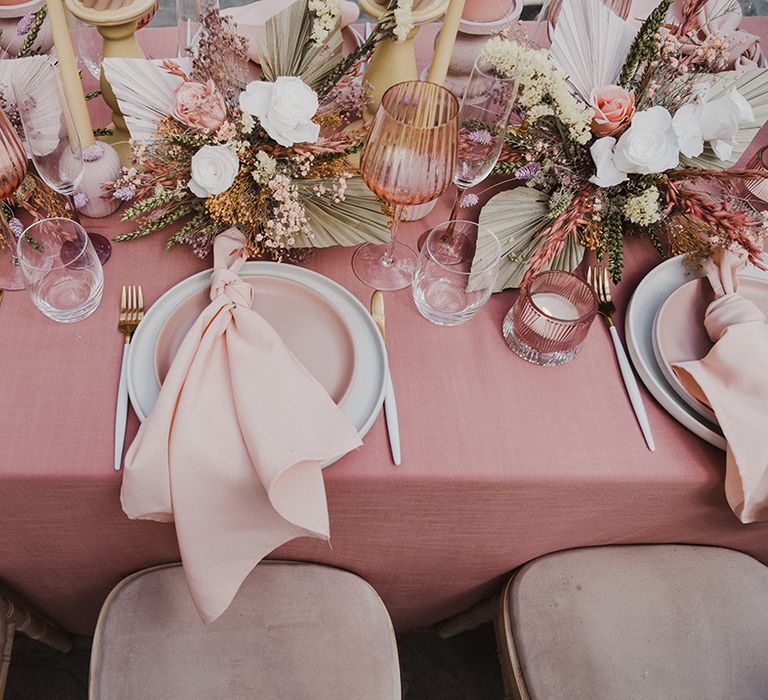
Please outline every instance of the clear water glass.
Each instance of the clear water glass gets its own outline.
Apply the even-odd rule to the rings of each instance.
[[[411,287],[415,304],[421,315],[438,326],[456,326],[473,318],[487,302],[491,295],[498,270],[501,248],[499,241],[491,231],[484,229],[483,235],[486,242],[481,258],[473,264],[480,227],[477,223],[459,220],[446,222],[433,229],[428,236],[419,254]]]
[[[504,319],[502,331],[508,346],[523,359],[539,366],[557,366],[571,361],[580,351],[589,329],[597,313],[598,301],[594,290],[574,273],[553,270],[541,272],[533,276],[525,288],[521,290],[517,300]]]
[[[63,323],[72,323],[86,318],[92,314],[99,305],[103,291],[103,270],[93,245],[87,233],[78,223],[66,218],[50,218],[38,221],[27,228],[19,239],[17,245],[17,254],[25,284],[35,306],[50,319]]]

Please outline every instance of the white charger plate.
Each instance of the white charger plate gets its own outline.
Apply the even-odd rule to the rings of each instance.
[[[682,255],[665,261],[649,272],[636,288],[628,307],[625,322],[626,343],[632,361],[639,376],[649,391],[672,416],[695,434],[716,447],[725,450],[726,442],[719,427],[704,418],[684,400],[666,378],[657,361],[653,345],[654,326],[657,313],[669,295],[682,285],[704,273],[693,274],[684,266]],[[768,279],[768,273],[749,265],[741,274],[745,276]]]
[[[255,261],[246,263],[239,272],[246,277],[265,275],[293,281],[306,286],[328,299],[337,309],[348,326],[354,343],[355,355],[355,370],[350,388],[339,407],[357,430],[361,438],[367,433],[381,409],[384,397],[387,366],[386,350],[380,334],[368,311],[349,291],[332,280],[314,271],[288,264]],[[154,354],[158,336],[165,322],[177,306],[190,295],[209,285],[211,270],[206,270],[183,280],[165,293],[149,308],[134,334],[128,359],[127,378],[129,397],[139,419],[143,421],[155,405],[160,389],[155,373]]]

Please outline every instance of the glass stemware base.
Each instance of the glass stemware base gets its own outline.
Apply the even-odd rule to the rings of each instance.
[[[385,254],[390,245],[379,245],[368,243],[361,245],[356,251],[352,260],[352,267],[355,274],[363,283],[372,288],[384,291],[396,291],[410,286],[415,268],[416,262],[416,253],[403,243],[394,242],[393,259],[391,263],[386,262]]]
[[[12,257],[6,247],[0,250],[0,289],[7,291],[16,291],[23,290],[25,286],[24,280],[18,265]]]
[[[108,261],[111,256],[112,248],[111,242],[104,236],[100,234],[88,232],[88,236],[94,248],[99,260],[102,265]]]

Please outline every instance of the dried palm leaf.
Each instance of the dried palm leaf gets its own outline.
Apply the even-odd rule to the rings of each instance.
[[[114,92],[132,139],[138,141],[155,139],[158,122],[170,115],[175,103],[175,89],[182,80],[161,67],[162,61],[126,58],[104,58],[103,65],[106,78]],[[191,70],[191,62],[187,59],[173,59],[186,74]]]
[[[548,195],[523,186],[501,193],[490,199],[480,213],[479,222],[481,227],[473,267],[480,269],[494,247],[489,236],[483,236],[483,228],[495,233],[501,244],[501,261],[493,292],[519,287],[528,268],[531,257],[544,241],[537,236],[548,223],[549,200]],[[547,264],[543,269],[559,269],[571,271],[581,262],[585,250],[573,237],[569,237],[562,251]]]
[[[570,0],[563,4],[552,37],[552,42],[549,52],[556,65],[568,75],[570,83],[575,91],[585,102],[590,103],[592,89],[616,84],[636,32],[632,26],[613,12],[599,0]]]
[[[710,89],[708,99],[713,100],[725,94],[733,87],[750,103],[754,114],[754,121],[741,126],[737,135],[737,141],[730,160],[720,160],[708,145],[700,156],[692,158],[681,156],[681,163],[685,166],[720,170],[732,167],[739,159],[768,119],[768,67],[742,72],[731,71],[711,76]]]
[[[263,76],[267,81],[274,81],[281,76],[298,76],[315,90],[341,61],[343,40],[339,24],[323,43],[318,44],[311,41],[313,17],[308,10],[308,0],[298,0],[268,20],[263,28],[258,28],[251,38],[260,59]]]
[[[359,177],[353,177],[347,181],[347,186],[344,200],[336,203],[326,196],[320,197],[315,194],[315,187],[328,182],[323,180],[295,180],[299,193],[299,199],[305,210],[312,232],[312,237],[301,234],[296,237],[295,247],[313,247],[320,248],[338,245],[351,246],[366,242],[385,243],[389,241],[388,218],[382,213],[380,202]]]

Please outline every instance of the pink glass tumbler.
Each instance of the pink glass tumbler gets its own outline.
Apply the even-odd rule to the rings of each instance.
[[[533,276],[505,317],[503,324],[503,335],[509,347],[519,356],[527,361],[540,366],[555,366],[567,363],[578,354],[598,310],[598,302],[595,291],[574,273],[559,271],[544,271]]]

